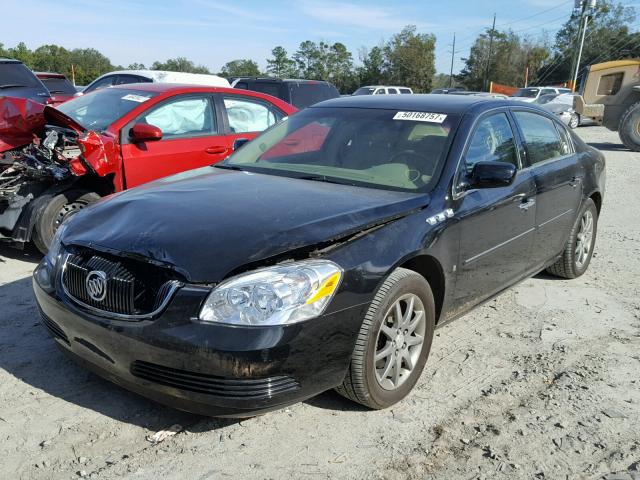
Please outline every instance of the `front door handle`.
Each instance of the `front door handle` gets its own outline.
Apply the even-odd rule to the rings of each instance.
[[[570,185],[572,188],[576,188],[580,183],[581,182],[581,178],[577,176],[574,176],[571,181],[570,184]]]
[[[205,151],[208,154],[223,154],[227,153],[228,149],[226,146],[213,146],[206,148]]]
[[[519,208],[526,211],[531,207],[535,205],[536,202],[535,199],[527,199],[529,200],[525,201],[519,205]]]

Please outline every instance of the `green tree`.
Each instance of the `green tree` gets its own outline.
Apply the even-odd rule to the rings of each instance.
[[[309,79],[315,79],[317,75],[317,65],[320,54],[318,45],[314,42],[306,40],[302,42],[297,51],[292,55],[297,67],[297,70],[302,78]]]
[[[184,57],[178,57],[174,59],[169,59],[164,62],[155,61],[150,68],[153,70],[160,70],[180,72],[191,73],[196,73],[207,74],[211,73],[207,67],[200,65],[195,65],[194,62]]]
[[[128,65],[127,70],[145,70],[146,68],[144,64],[135,62],[133,63]]]
[[[358,69],[358,74],[360,85],[375,85],[387,83],[386,81],[387,73],[385,69],[385,65],[386,61],[384,53],[384,46],[375,46],[369,50],[365,46],[361,49],[359,54],[362,65]]]
[[[252,77],[261,75],[258,65],[255,61],[248,59],[238,59],[227,62],[221,69],[221,75],[225,77],[241,77],[245,76]]]
[[[432,80],[435,73],[435,36],[431,34],[419,34],[415,25],[408,25],[399,33],[394,35],[384,47],[384,53],[386,60],[386,68],[388,72],[388,79],[390,83],[411,87],[415,92],[427,92],[431,90]]]
[[[542,42],[538,40],[522,40],[518,35],[511,31],[502,31],[487,29],[487,31],[479,35],[472,46],[468,57],[464,59],[466,65],[456,79],[464,84],[469,90],[488,90],[490,81],[513,86],[524,86],[528,68],[529,85],[536,82],[542,68],[550,55],[549,48]]]
[[[292,78],[297,76],[296,67],[296,62],[288,57],[287,51],[281,46],[277,46],[271,50],[272,58],[267,59],[267,73],[277,78]]]
[[[70,64],[67,70],[59,73],[63,73],[71,78],[71,65],[74,65],[76,84],[82,85],[86,85],[99,76],[114,70],[116,68],[111,63],[109,59],[98,51],[90,47],[85,49],[75,49],[70,51],[69,59]]]

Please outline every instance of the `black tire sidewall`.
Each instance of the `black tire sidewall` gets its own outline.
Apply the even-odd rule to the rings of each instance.
[[[638,131],[638,126],[640,123],[640,102],[628,108],[621,117],[618,130],[619,130],[619,135],[624,145],[633,151],[640,151],[640,134]]]
[[[432,292],[427,282],[420,275],[416,274],[401,279],[390,288],[375,314],[375,320],[369,332],[365,356],[365,383],[371,399],[380,408],[385,408],[398,402],[407,396],[413,388],[418,380],[426,363],[431,347],[435,324],[435,304]],[[375,375],[375,367],[371,368],[374,363],[373,359],[376,351],[378,336],[387,311],[399,297],[408,293],[416,294],[423,302],[427,322],[424,341],[421,353],[417,363],[409,378],[398,389],[391,391],[385,390],[379,385]]]
[[[51,199],[36,220],[33,235],[33,241],[37,248],[45,255],[56,232],[55,223],[60,212],[67,204],[75,202],[86,202],[87,205],[101,198],[97,193],[79,190],[71,190],[57,195]]]

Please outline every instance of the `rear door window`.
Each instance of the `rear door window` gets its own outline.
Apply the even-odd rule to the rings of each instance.
[[[279,121],[283,116],[279,111],[262,102],[243,97],[228,96],[224,98],[224,104],[228,120],[229,127],[232,133],[262,132]]]
[[[514,115],[522,132],[526,148],[529,165],[534,165],[551,159],[558,158],[567,154],[567,145],[562,142],[553,120],[533,112],[515,111]]]
[[[406,88],[400,88],[400,93],[403,94],[410,94],[413,92],[410,89]]]
[[[141,118],[141,122],[156,126],[162,130],[163,138],[179,137],[183,138],[187,137],[207,135],[211,135],[217,132],[217,128],[210,99],[206,96],[189,96],[176,99],[155,108]]]
[[[393,88],[388,88],[388,93],[391,94],[397,94],[399,93],[397,89]]]

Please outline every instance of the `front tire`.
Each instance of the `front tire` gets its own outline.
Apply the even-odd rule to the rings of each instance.
[[[422,276],[410,270],[399,268],[392,272],[379,289],[366,314],[357,339],[350,366],[344,381],[336,390],[345,397],[373,409],[384,409],[404,399],[414,387],[422,372],[431,348],[435,324],[435,305],[433,295],[429,285]]]
[[[581,276],[587,269],[593,254],[596,239],[598,214],[597,209],[593,200],[589,198],[584,202],[577,219],[571,231],[561,258],[554,264],[547,269],[547,272],[553,275],[564,278],[571,279]]]
[[[618,128],[619,136],[624,145],[631,150],[636,152],[640,151],[640,101],[630,106],[623,114],[620,119]]]
[[[91,203],[95,202],[101,198],[97,193],[78,190],[69,190],[58,195],[52,198],[36,220],[33,236],[33,242],[41,253],[46,254],[57,229],[67,219]]]
[[[580,117],[578,113],[574,112],[571,115],[568,126],[572,129],[573,129],[577,128],[580,124]]]

